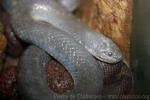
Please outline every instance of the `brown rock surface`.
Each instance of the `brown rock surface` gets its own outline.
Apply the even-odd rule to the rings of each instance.
[[[71,76],[65,68],[58,62],[54,60],[50,61],[49,62],[47,68],[47,77],[49,88],[53,90],[53,91],[58,93],[61,94],[66,93],[68,91],[73,89],[74,87],[74,82]]]

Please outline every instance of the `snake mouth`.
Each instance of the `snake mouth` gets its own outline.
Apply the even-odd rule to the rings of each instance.
[[[122,60],[122,57],[114,57],[109,59],[99,56],[95,55],[95,57],[96,59],[106,63],[111,63],[109,64],[117,63]]]

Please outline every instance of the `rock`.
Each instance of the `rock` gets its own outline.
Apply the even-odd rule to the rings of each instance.
[[[5,97],[6,99],[7,100],[19,100],[17,99],[18,97],[17,88],[16,84],[17,86],[16,82],[17,72],[17,67],[15,66],[9,66],[11,67],[7,67],[9,68],[7,69],[2,73],[0,75],[0,95],[2,95],[4,99]]]

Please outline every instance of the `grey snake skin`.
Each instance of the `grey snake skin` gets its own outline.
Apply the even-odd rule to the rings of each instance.
[[[35,46],[30,46],[24,53],[22,57],[21,58],[19,65],[20,66],[19,69],[18,81],[19,85],[18,84],[19,92],[23,100],[69,100],[82,100],[78,95],[82,94],[82,96],[86,95],[85,92],[89,88],[90,84],[86,85],[81,81],[76,86],[79,88],[78,93],[75,93],[77,92],[70,90],[72,91],[71,93],[63,94],[57,94],[51,90],[50,89],[48,86],[48,84],[46,78],[46,68],[45,68],[48,61],[52,59],[47,53]],[[102,96],[101,99],[111,100],[112,98],[109,97],[109,95],[113,95],[118,97],[117,98],[122,100],[121,96],[125,95],[126,94],[131,90],[133,82],[132,74],[128,67],[127,67],[125,63],[121,62],[114,64],[108,64],[100,61],[96,61],[99,63],[100,70],[101,69],[104,73],[103,87],[101,87],[102,91],[101,93],[88,94],[88,95],[97,96]],[[99,81],[101,80],[96,80],[95,83],[99,84]],[[94,100],[92,99],[86,98],[88,99],[82,99],[85,100]],[[57,99],[61,97],[62,96],[64,96],[63,99]],[[89,78],[93,77],[92,75],[88,75]],[[71,95],[75,96],[75,98],[71,98]],[[82,76],[83,73],[78,74]],[[88,83],[87,79],[86,82]],[[95,100],[99,100],[99,97],[98,99]],[[83,91],[80,90],[83,89]],[[83,92],[85,93],[80,93]],[[103,96],[104,94],[104,98]]]
[[[32,25],[31,21],[32,22],[40,23],[43,22],[47,23],[50,25],[55,27],[59,30],[64,31],[70,39],[73,39],[80,44],[89,52],[95,57],[100,60],[109,63],[115,63],[120,61],[121,59],[122,61],[122,55],[119,48],[116,45],[112,40],[106,37],[101,33],[97,33],[91,29],[77,18],[73,15],[63,6],[59,3],[54,0],[12,0],[2,0],[2,4],[3,4],[5,10],[10,14],[12,22],[12,25],[15,31],[16,31],[16,35],[22,39],[33,44],[36,44],[32,42],[34,41],[27,41],[29,40],[28,37],[24,37],[24,36],[28,36],[26,31],[27,29],[23,32],[20,27],[16,27],[17,25],[20,26],[20,24],[24,23],[24,21],[27,23]],[[30,35],[32,39],[34,36],[36,39],[36,35],[32,36],[33,35]],[[38,39],[44,40],[45,38],[44,39],[40,38]],[[44,36],[47,38],[49,37]],[[37,35],[39,34],[37,33],[36,33]],[[45,49],[47,48],[42,48]]]
[[[78,19],[71,14],[70,15],[70,11],[72,11],[76,8],[78,4],[78,0],[74,0],[74,7],[69,5],[63,1],[68,2],[67,0],[43,0],[45,1],[37,0],[14,0],[12,3],[11,0],[2,0],[2,3],[7,12],[10,14],[13,28],[17,36],[28,43],[36,45],[37,46],[32,46],[27,49],[20,61],[19,65],[20,65],[18,81],[19,85],[20,94],[23,100],[55,100],[59,94],[55,93],[49,89],[47,83],[45,75],[45,67],[47,63],[51,58],[50,55],[63,64],[68,71],[71,75],[74,80],[75,85],[73,90],[69,91],[64,95],[66,96],[65,100],[70,100],[69,96],[72,95],[82,94],[83,95],[100,95],[102,92],[108,89],[103,88],[103,77],[107,80],[106,76],[110,74],[105,74],[105,72],[102,68],[109,66],[113,66],[110,64],[102,65],[103,62],[110,63],[116,63],[122,60],[122,56],[119,49],[112,41],[101,34],[96,33],[85,25]],[[124,86],[124,82],[119,83],[119,90],[123,84]],[[74,98],[74,100],[82,100],[79,98]],[[97,61],[93,56],[94,56],[101,61]],[[116,89],[109,88],[113,91],[116,91]],[[102,75],[104,71],[104,76]]]

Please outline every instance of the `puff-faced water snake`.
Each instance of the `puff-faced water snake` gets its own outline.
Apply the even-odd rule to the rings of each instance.
[[[100,84],[101,80],[101,79],[95,80],[97,81],[91,81],[94,83],[90,84],[89,85],[89,81],[84,79],[85,78],[81,78],[80,82],[73,87],[65,90],[65,92],[61,92],[64,94],[60,94],[57,92],[62,90],[63,83],[61,82],[68,82],[68,80],[58,79],[50,80],[52,81],[56,81],[57,83],[53,82],[56,84],[49,84],[53,86],[51,89],[48,86],[48,82],[46,79],[46,67],[48,63],[52,58],[45,52],[37,47],[33,46],[30,46],[25,52],[21,58],[19,65],[19,71],[18,80],[19,92],[23,100],[64,100],[91,100],[104,99],[108,100],[112,99],[108,96],[110,95],[114,95],[118,97],[115,98],[123,98],[120,96],[122,96],[129,93],[132,87],[133,82],[132,78],[132,74],[128,67],[124,64],[126,63],[121,62],[114,64],[110,64],[98,61],[97,61],[99,64],[99,68],[100,70],[101,68],[104,73],[104,78],[103,82],[104,86],[99,88],[101,90],[102,88],[102,92],[99,91],[99,93],[93,92],[93,94],[85,93],[86,91],[90,91],[89,89],[92,85],[96,84]],[[91,79],[94,77],[95,70],[92,71],[94,75],[90,75],[86,73],[79,73],[80,77],[84,74],[88,75],[88,78]],[[56,62],[51,62],[50,68],[51,66],[52,68],[53,64],[58,62]],[[58,91],[53,92],[55,91],[52,89],[55,89],[57,87]],[[56,72],[50,72],[48,73],[54,73],[49,75],[52,75]],[[64,83],[65,85],[69,85],[69,83]],[[86,84],[82,82],[85,80]],[[82,67],[80,70],[83,71]],[[59,84],[60,86],[55,86]],[[76,90],[74,92],[73,88],[74,89]],[[52,77],[54,76],[50,76],[48,77]],[[71,91],[71,93],[68,92]]]
[[[75,82],[75,86],[74,90],[69,93],[75,93],[78,91],[77,93],[94,94],[100,93],[102,85],[102,73],[100,69],[99,70],[98,65],[96,61],[88,52],[89,52],[96,57],[101,60],[110,63],[115,63],[121,60],[122,57],[120,52],[118,48],[112,41],[101,34],[99,34],[93,31],[81,22],[67,11],[64,10],[66,9],[57,3],[58,2],[52,1],[47,1],[33,0],[27,1],[29,0],[23,1],[25,0],[19,1],[14,1],[12,5],[11,4],[9,0],[8,1],[6,0],[6,5],[10,3],[9,9],[8,7],[8,12],[10,13],[12,20],[12,25],[14,29],[18,36],[19,37],[23,40],[27,42],[32,43],[43,49],[56,59],[62,63],[71,74]],[[48,94],[47,95],[43,97],[43,99],[47,99],[53,97]],[[25,9],[16,9],[19,8],[23,5],[21,4],[25,4]],[[22,66],[27,66],[25,62]],[[88,84],[84,88],[83,84]],[[10,11],[11,6],[14,8]],[[84,81],[80,81],[80,79],[84,79]],[[88,75],[92,75],[89,78]],[[45,59],[43,58],[46,61],[46,57],[45,55]],[[91,74],[94,72],[95,75]],[[61,9],[59,10],[57,12],[57,9]],[[26,57],[26,59],[24,61],[28,59]],[[45,84],[44,81],[43,84]],[[48,5],[50,6],[45,6]],[[18,19],[21,18],[23,19]],[[45,64],[47,63],[42,63]]]
[[[103,34],[95,32],[77,18],[70,13],[66,8],[59,3],[54,0],[43,0],[45,1],[37,0],[3,0],[1,1],[3,5],[5,10],[10,14],[12,22],[12,25],[14,29],[16,32],[17,36],[26,41],[29,42],[24,36],[28,36],[26,31],[21,31],[20,27],[16,27],[17,25],[20,26],[21,23],[23,25],[24,23],[33,24],[30,22],[31,20],[37,23],[42,21],[52,25],[56,27],[61,30],[66,32],[65,35],[67,32],[67,36],[69,36],[80,44],[89,52],[94,56],[100,60],[109,63],[114,63],[118,62],[122,59],[122,55],[119,49],[114,42],[110,39],[104,36]],[[30,34],[31,38],[36,38],[36,35],[33,36],[31,35]],[[31,41],[30,41],[31,43],[33,42]]]

